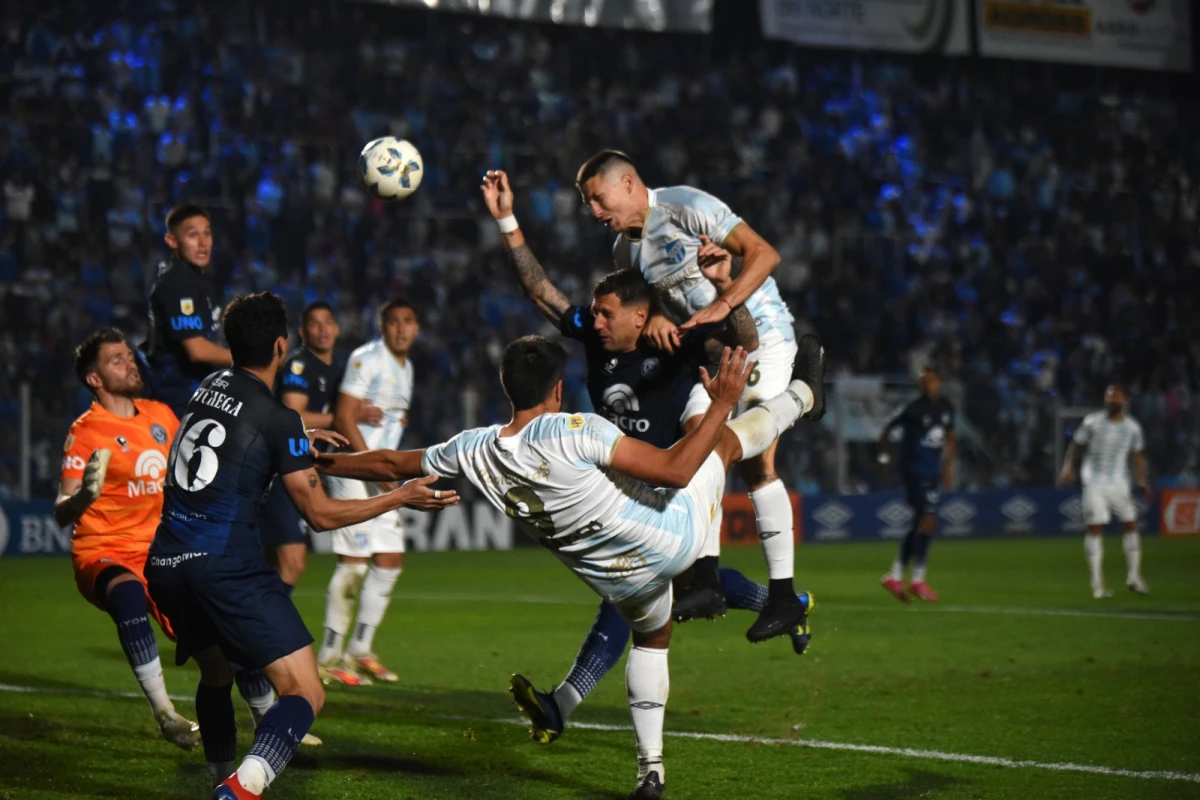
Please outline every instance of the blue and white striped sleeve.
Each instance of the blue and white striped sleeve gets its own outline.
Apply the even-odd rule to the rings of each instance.
[[[581,454],[588,462],[600,466],[607,466],[611,464],[617,446],[624,435],[613,423],[596,414],[587,413],[568,416],[567,421],[568,433],[578,437]]]
[[[446,442],[427,448],[422,459],[422,471],[427,476],[434,475],[444,478],[458,478],[462,473],[459,457],[461,452],[461,440],[465,433],[461,433]]]
[[[705,235],[718,245],[723,245],[726,239],[735,227],[743,221],[731,208],[718,198],[699,190],[692,189],[686,193],[679,221],[682,228],[696,237]]]

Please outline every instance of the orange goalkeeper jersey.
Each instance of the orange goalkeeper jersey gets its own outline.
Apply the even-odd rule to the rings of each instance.
[[[138,413],[132,418],[117,417],[96,402],[73,423],[65,442],[61,479],[82,479],[87,462],[95,450],[108,448],[112,453],[101,495],[86,511],[75,526],[71,547],[76,557],[129,552],[145,552],[153,539],[160,519],[163,485],[166,475],[168,452],[179,422],[166,404],[140,399],[134,401]]]

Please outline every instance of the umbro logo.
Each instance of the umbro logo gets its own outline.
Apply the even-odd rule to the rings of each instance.
[[[892,527],[899,527],[911,521],[913,514],[912,510],[905,504],[898,500],[891,500],[877,511],[876,516],[882,521]]]
[[[766,541],[780,534],[782,531],[762,531],[759,535],[761,541]]]
[[[839,528],[854,517],[853,511],[834,500],[823,505],[814,512],[813,517],[816,522],[827,528]]]
[[[629,704],[631,708],[635,708],[641,710],[650,710],[663,707],[663,704],[647,701],[641,701],[639,702]]]

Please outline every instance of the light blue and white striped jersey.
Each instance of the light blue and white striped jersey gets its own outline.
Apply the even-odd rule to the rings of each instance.
[[[655,288],[666,312],[677,324],[686,321],[692,314],[716,301],[717,291],[701,272],[696,257],[701,235],[706,235],[716,244],[723,245],[727,236],[742,220],[721,200],[694,187],[680,186],[649,190],[649,209],[640,240],[632,240],[625,234],[619,235],[614,245],[614,262],[618,269],[637,268]],[[754,319],[762,349],[794,340],[793,316],[781,297],[774,279],[769,277],[744,303]]]
[[[1143,432],[1138,422],[1127,414],[1119,421],[1111,421],[1104,410],[1087,414],[1074,436],[1074,443],[1087,448],[1082,461],[1081,480],[1084,485],[1130,485],[1128,462],[1131,454],[1141,452],[1144,448]]]
[[[387,348],[381,338],[363,345],[352,352],[338,392],[370,402],[384,411],[384,418],[378,427],[360,422],[356,425],[368,448],[373,449],[398,447],[404,432],[412,399],[414,375],[411,358],[401,365]]]
[[[426,450],[422,464],[424,474],[450,478],[465,477],[523,529],[551,551],[599,595],[610,602],[620,602],[635,595],[661,575],[674,575],[686,568],[695,540],[710,522],[709,509],[699,509],[689,492],[657,489],[608,467],[623,435],[615,425],[598,415],[557,413],[536,417],[514,436],[500,437],[501,425],[469,430]]]

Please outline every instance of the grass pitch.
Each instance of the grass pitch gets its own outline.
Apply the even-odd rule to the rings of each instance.
[[[1119,541],[1107,540],[1107,573],[1115,599],[1091,600],[1081,544],[1074,539],[939,541],[932,547],[930,580],[944,598],[938,605],[904,608],[877,585],[894,552],[891,543],[805,546],[798,551],[798,587],[815,591],[814,640],[808,655],[795,657],[786,638],[753,647],[742,638],[752,615],[734,611],[724,621],[679,626],[671,650],[672,687],[666,729],[698,735],[666,738],[667,797],[682,800],[753,797],[894,800],[906,798],[1200,798],[1200,540],[1146,540],[1144,571],[1154,594],[1143,599],[1124,592]],[[508,674],[520,670],[544,689],[559,682],[592,620],[596,600],[584,586],[541,549],[508,552],[411,554],[376,644],[383,661],[401,674],[400,685],[333,690],[313,730],[326,745],[303,750],[269,793],[270,799],[424,798],[617,800],[631,791],[636,768],[623,687],[623,664],[605,679],[576,715],[564,738],[545,748],[529,742],[506,692]],[[159,739],[145,703],[138,692],[109,620],[77,596],[67,558],[0,561],[0,799],[121,797],[132,800],[208,798],[201,751],[182,753]],[[319,634],[332,557],[314,557],[295,598],[311,629]],[[765,571],[757,550],[738,549],[723,558],[761,580]],[[168,687],[174,695],[192,695],[197,672],[167,667]],[[252,738],[248,713],[238,702],[242,753]],[[174,653],[162,638],[164,662]],[[191,716],[190,700],[176,706]]]

